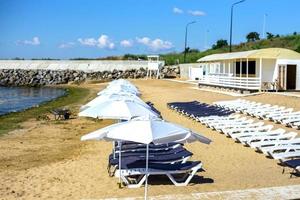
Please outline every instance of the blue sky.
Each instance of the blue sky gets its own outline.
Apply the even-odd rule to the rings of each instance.
[[[206,43],[209,47],[218,39],[229,39],[230,5],[237,0],[0,0],[0,58],[11,58],[15,57],[30,58],[38,58],[47,57],[64,59],[78,57],[101,57],[111,55],[121,55],[127,53],[161,53],[177,51],[182,51],[184,47],[184,41],[185,25],[189,22],[197,19],[197,23],[189,26],[188,45],[192,48],[204,49]],[[251,31],[262,32],[264,15],[267,14],[266,23],[266,31],[278,34],[287,34],[295,31],[300,32],[300,14],[299,10],[300,0],[248,0],[242,4],[238,5],[235,10],[233,42],[237,43],[245,40],[245,35]]]

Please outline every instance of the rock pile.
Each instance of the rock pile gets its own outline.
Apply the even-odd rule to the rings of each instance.
[[[0,86],[34,86],[53,85],[71,83],[69,82],[80,83],[89,80],[110,80],[123,78],[124,79],[128,78],[133,79],[144,78],[147,73],[146,69],[141,68],[138,70],[134,69],[125,71],[119,70],[108,71],[88,72],[72,70],[63,70],[59,71],[49,70],[34,70],[12,69],[0,69]],[[179,76],[180,72],[179,68],[175,67],[169,67],[165,66],[162,70],[161,76],[164,78],[175,78]]]

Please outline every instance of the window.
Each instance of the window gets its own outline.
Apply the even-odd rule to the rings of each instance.
[[[251,75],[255,75],[256,73],[256,62],[254,61],[249,61],[248,64],[248,74]],[[242,61],[242,74],[247,74],[247,63],[246,61]],[[241,62],[236,62],[236,74],[240,74],[240,66]]]

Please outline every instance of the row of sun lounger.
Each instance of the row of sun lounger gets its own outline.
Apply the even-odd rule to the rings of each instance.
[[[214,103],[215,106],[231,111],[238,112],[262,119],[267,120],[273,121],[296,129],[300,129],[300,111],[294,112],[293,108],[287,108],[283,106],[274,105],[258,103],[258,102],[251,101],[240,99],[235,99],[237,100],[225,101],[219,101]]]
[[[266,125],[262,122],[256,122],[252,119],[249,119],[238,114],[226,113],[229,110],[217,106],[209,105],[194,101],[195,102],[183,102],[169,103],[168,107],[179,113],[191,118],[205,125],[210,128],[226,135],[234,140],[263,153],[267,156],[280,161],[284,165],[291,167],[300,173],[300,158],[300,147],[300,138],[297,137],[297,133],[293,132],[287,132],[283,129],[273,129],[273,125]],[[192,107],[193,112],[190,111]],[[199,113],[196,115],[193,113]],[[210,115],[207,113],[213,113]]]

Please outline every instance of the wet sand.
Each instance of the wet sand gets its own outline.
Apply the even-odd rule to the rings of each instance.
[[[62,122],[52,121],[38,121],[31,119],[22,125],[22,129],[16,130],[0,138],[0,199],[7,199],[96,199],[110,197],[130,197],[143,195],[143,188],[136,189],[118,188],[117,179],[108,177],[106,169],[108,156],[111,151],[112,143],[95,141],[85,142],[80,142],[80,136],[112,123],[111,120],[98,121],[75,117],[74,119]],[[166,120],[177,123],[194,130],[208,137],[214,141],[211,145],[196,143],[185,145],[194,155],[191,160],[202,160],[205,172],[199,172],[187,187],[175,187],[167,178],[155,177],[150,178],[149,195],[181,194],[194,192],[221,191],[240,189],[257,188],[300,184],[300,178],[290,178],[288,173],[282,175],[282,169],[275,160],[267,158],[263,155],[228,138],[168,109],[165,103],[179,101],[191,101],[196,100],[208,103],[220,100],[237,99],[230,96],[191,89],[192,85],[161,80],[133,80],[132,82],[141,90],[143,100],[152,101]],[[292,107],[300,111],[300,98],[267,94],[254,96],[246,97],[246,99],[260,102]],[[91,89],[90,99],[106,84],[90,84],[81,86]],[[290,131],[300,132],[293,129],[285,128]],[[267,124],[275,124],[268,121]],[[80,108],[78,103],[75,107]],[[283,127],[278,125],[274,126]]]

